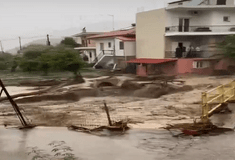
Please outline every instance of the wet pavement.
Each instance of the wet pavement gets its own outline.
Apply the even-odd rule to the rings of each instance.
[[[33,158],[26,154],[30,151],[28,147],[37,147],[52,155],[51,148],[48,144],[54,141],[65,141],[66,145],[71,147],[76,157],[86,160],[156,160],[160,159],[173,160],[189,160],[187,159],[195,160],[199,159],[201,160],[212,159],[216,160],[229,159],[235,159],[235,153],[234,149],[235,145],[235,134],[232,132],[218,136],[208,137],[209,136],[197,137],[175,138],[166,131],[142,130],[130,130],[125,135],[119,136],[100,137],[72,131],[68,131],[67,128],[36,128],[31,130],[25,131],[14,129],[6,129],[2,127],[0,129],[0,160],[25,160]]]

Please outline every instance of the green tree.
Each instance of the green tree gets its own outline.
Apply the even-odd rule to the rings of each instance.
[[[25,72],[27,72],[38,71],[39,67],[39,61],[37,60],[32,60],[22,59],[19,66],[20,66],[21,69]]]
[[[78,77],[80,75],[79,70],[84,67],[84,62],[77,51],[71,48],[67,48],[64,46],[58,46],[55,48],[50,53],[52,56],[51,61],[52,59],[51,63],[54,69],[59,70],[68,71],[72,72],[75,76],[76,77]]]
[[[23,54],[23,55],[19,63],[20,68],[25,72],[29,72],[42,70],[46,75],[48,72],[48,68],[44,62],[45,61],[40,62],[42,54],[49,52],[49,51],[54,48],[52,46],[38,45],[30,45],[22,50]]]
[[[6,69],[10,68],[13,58],[13,57],[14,56],[9,53],[0,53],[0,70],[8,70]]]
[[[23,51],[23,58],[30,59],[36,59],[41,56],[42,53],[45,53],[49,51],[53,48],[52,46],[40,45],[31,45],[29,46],[24,49],[23,49],[22,53]]]
[[[69,37],[67,37],[65,38],[61,41],[62,46],[63,45],[65,45],[72,48],[76,47],[80,47],[81,45],[77,43],[76,42],[73,38]]]
[[[39,65],[39,69],[44,72],[45,77],[47,75],[48,75],[49,70],[52,66],[52,55],[48,53],[50,53],[50,51],[47,53],[42,53],[39,59],[40,64]]]
[[[224,41],[219,44],[219,48],[222,49],[223,53],[224,53],[225,57],[227,57],[231,58],[235,60],[235,35],[230,35],[226,37]]]

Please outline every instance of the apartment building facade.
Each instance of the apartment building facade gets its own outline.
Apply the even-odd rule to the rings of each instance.
[[[167,7],[150,11],[138,13],[136,19],[137,23],[136,30],[136,43],[137,47],[136,60],[129,61],[129,63],[134,63],[141,64],[142,69],[145,68],[146,74],[154,72],[168,72],[172,74],[190,73],[211,74],[216,70],[226,70],[231,64],[221,59],[223,52],[218,49],[217,45],[224,40],[226,36],[235,34],[235,9],[234,0],[182,0],[169,3]],[[149,62],[153,59],[165,59],[165,61],[158,61],[161,62],[153,64]],[[171,69],[166,69],[168,67]]]

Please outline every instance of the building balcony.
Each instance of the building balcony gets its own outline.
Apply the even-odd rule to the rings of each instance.
[[[220,52],[222,51],[211,51],[205,50],[203,51],[193,51],[189,53],[190,52],[184,52],[183,51],[182,56],[178,57],[176,56],[176,52],[174,51],[165,51],[165,58],[219,58],[223,56],[224,55]]]
[[[200,26],[170,26],[165,28],[165,36],[187,36],[192,35],[190,36],[197,35],[226,35],[235,34],[235,25],[220,25],[207,26],[202,25]]]

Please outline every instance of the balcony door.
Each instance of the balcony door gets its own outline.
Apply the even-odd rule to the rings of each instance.
[[[190,20],[186,18],[180,18],[179,21],[179,32],[189,32],[189,28]]]

